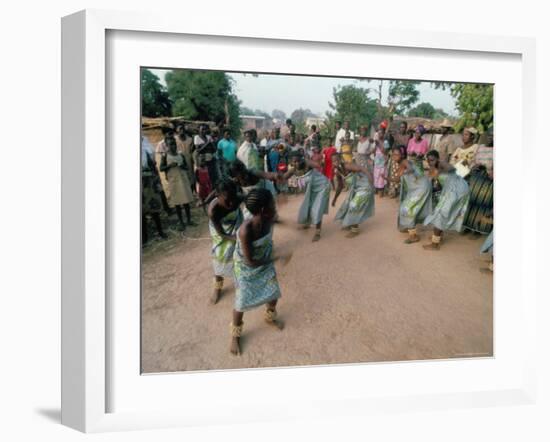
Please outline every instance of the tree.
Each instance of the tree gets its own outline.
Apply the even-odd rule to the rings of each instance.
[[[481,132],[485,132],[489,128],[493,126],[493,85],[456,83],[452,86],[451,91],[452,96],[456,98],[456,107],[461,115],[455,129],[459,131],[466,127],[473,126]]]
[[[421,83],[419,81],[397,80],[389,80],[388,101],[388,111],[391,117],[396,114],[401,115],[405,113],[409,109],[419,100],[419,92],[416,87]]]
[[[297,124],[301,124],[305,123],[306,119],[309,117],[315,117],[316,115],[309,109],[304,109],[300,108],[293,111],[290,117],[293,123],[299,125]]]
[[[493,126],[493,85],[487,84],[472,84],[460,83],[438,82],[432,82],[432,86],[436,89],[450,89],[451,94],[456,100],[455,106],[461,115],[454,128],[456,131],[460,131],[467,127],[474,126],[479,132],[484,132]]]
[[[422,102],[413,108],[409,110],[408,115],[410,117],[419,117],[431,119],[435,118],[436,110],[432,104],[426,102]]]
[[[286,114],[284,111],[278,109],[274,109],[271,114],[271,117],[279,120],[284,121],[287,119]]]
[[[172,111],[172,105],[167,90],[160,82],[159,78],[149,70],[144,68],[141,72],[141,88],[142,110],[142,115],[149,117],[157,117],[170,116]]]
[[[166,73],[166,81],[169,95],[173,103],[173,114],[187,119],[207,121],[214,121],[216,125],[229,127],[234,137],[238,136],[242,123],[240,119],[240,103],[233,91],[233,81],[226,73],[214,71],[176,70]]]
[[[327,112],[327,126],[331,127],[336,120],[344,121],[348,120],[350,123],[350,127],[354,130],[363,125],[370,125],[377,114],[377,104],[376,100],[369,97],[369,88],[362,88],[355,85],[347,85],[333,88],[333,97],[334,103],[329,103],[329,106],[332,111]]]

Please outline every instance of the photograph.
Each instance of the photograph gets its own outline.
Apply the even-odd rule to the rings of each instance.
[[[493,84],[438,81],[430,78],[403,79],[209,70],[152,66],[140,67],[140,93],[141,223],[141,290],[140,297],[141,374],[260,368],[269,368],[493,357],[493,161],[494,153]]]

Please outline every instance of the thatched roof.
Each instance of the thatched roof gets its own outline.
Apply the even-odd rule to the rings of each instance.
[[[427,132],[428,133],[442,133],[442,128],[441,124],[443,123],[444,119],[434,120],[425,118],[417,117],[397,117],[393,119],[390,125],[390,129],[395,132],[399,130],[399,126],[403,121],[407,122],[408,129],[412,131],[419,125],[423,125]],[[450,119],[450,123],[454,125],[457,121]]]
[[[177,126],[183,124],[188,134],[192,136],[198,134],[200,125],[206,125],[212,130],[217,128],[216,123],[209,121],[197,121],[189,120],[179,117],[166,117],[156,118],[142,117],[142,121],[141,126],[143,135],[147,137],[151,143],[155,143],[159,141],[163,138],[162,129],[169,127],[175,128]]]

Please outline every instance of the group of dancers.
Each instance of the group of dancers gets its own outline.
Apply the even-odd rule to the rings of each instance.
[[[281,295],[275,268],[275,261],[289,262],[291,254],[274,254],[273,241],[273,227],[278,221],[275,185],[282,186],[292,177],[300,181],[304,190],[303,199],[297,214],[297,224],[304,229],[314,226],[313,242],[320,241],[323,217],[328,214],[330,204],[334,207],[343,190],[347,188],[347,195],[334,216],[351,239],[360,233],[359,226],[375,214],[374,161],[358,161],[336,151],[331,154],[333,183],[322,171],[322,165],[298,151],[291,152],[288,170],[284,172],[267,172],[262,170],[258,151],[251,142],[228,169],[228,175],[220,180],[208,205],[209,229],[212,240],[212,257],[214,273],[214,289],[211,299],[212,304],[217,303],[222,293],[225,278],[233,278],[236,288],[231,327],[231,354],[240,354],[244,312],[265,305],[265,321],[281,331],[284,325],[277,314],[277,303]],[[461,232],[469,201],[469,185],[447,161],[440,159],[437,151],[429,151],[426,156],[412,152],[407,156],[401,147],[393,147],[391,153],[392,169],[383,177],[388,184],[399,188],[398,229],[407,234],[404,244],[412,244],[420,241],[417,225],[432,226],[433,230],[429,243],[422,246],[427,250],[439,250],[442,244],[443,233],[449,231]],[[482,247],[483,252],[492,250],[492,233]],[[428,173],[424,169],[424,159],[429,164]],[[334,185],[335,193],[331,203],[331,189]],[[247,132],[245,139],[251,138]]]

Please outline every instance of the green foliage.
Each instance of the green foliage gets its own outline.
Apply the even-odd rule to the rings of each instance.
[[[148,117],[161,117],[170,116],[172,111],[172,105],[167,90],[160,82],[159,78],[149,70],[145,68],[141,70],[141,88],[142,110],[142,115]]]
[[[431,119],[435,118],[436,110],[432,104],[426,102],[422,102],[413,108],[409,110],[408,115],[410,117],[419,117]]]
[[[396,114],[398,115],[402,115],[418,101],[419,97],[419,93],[417,86],[421,83],[418,81],[396,80],[389,80],[388,101],[388,112],[390,117]]]
[[[450,90],[451,94],[456,99],[456,109],[460,112],[460,117],[454,128],[456,131],[460,131],[464,128],[473,126],[479,131],[484,132],[493,126],[493,85],[485,84],[471,84],[443,82],[432,82],[431,84],[435,89]]]
[[[332,111],[327,112],[327,120],[326,125],[328,130],[333,130],[335,121],[349,121],[352,130],[356,130],[361,126],[371,124],[377,113],[377,101],[369,97],[369,89],[359,87],[355,85],[346,85],[333,89],[333,97],[334,103],[328,103]]]
[[[173,115],[193,120],[213,121],[219,126],[229,126],[233,136],[237,137],[242,126],[240,118],[240,103],[233,91],[231,78],[223,72],[209,71],[176,70],[166,73],[166,81],[169,95],[173,103]]]
[[[484,132],[489,128],[493,126],[493,85],[456,83],[451,86],[451,94],[456,100],[456,107],[460,113],[460,118],[455,127],[455,130],[459,131],[466,127],[474,126],[479,132]]]

